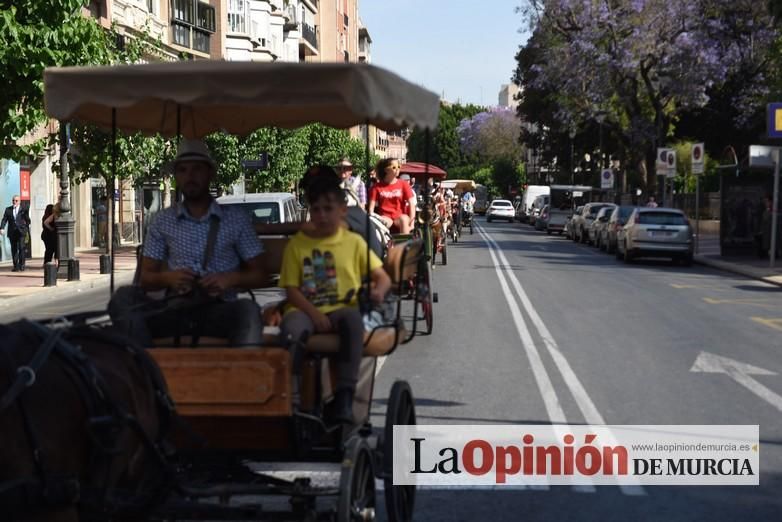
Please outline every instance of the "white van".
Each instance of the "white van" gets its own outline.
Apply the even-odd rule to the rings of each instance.
[[[271,224],[296,222],[301,221],[301,211],[295,196],[291,193],[250,193],[241,195],[228,195],[217,198],[217,202],[221,205],[239,206],[247,211],[251,216],[254,224]]]
[[[522,198],[521,204],[519,208],[518,217],[521,222],[528,222],[533,203],[538,196],[549,195],[550,193],[550,187],[541,185],[528,185]]]

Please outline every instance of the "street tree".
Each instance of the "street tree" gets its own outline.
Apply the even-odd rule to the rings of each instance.
[[[0,4],[0,99],[0,156],[21,161],[41,153],[46,145],[46,139],[41,139],[21,146],[18,141],[35,131],[47,122],[43,100],[43,71],[46,66],[58,66],[102,64],[110,63],[112,56],[112,46],[109,34],[93,19],[82,15],[83,0],[50,0],[45,2],[38,0],[2,0]]]
[[[560,128],[577,130],[589,121],[597,121],[617,136],[649,183],[654,184],[653,170],[647,168],[644,159],[651,160],[655,146],[664,144],[673,131],[678,118],[685,110],[706,106],[709,90],[725,83],[731,71],[748,62],[754,62],[773,39],[773,32],[769,30],[771,19],[764,3],[749,0],[701,2],[673,2],[665,0],[626,0],[600,3],[565,0],[550,2],[531,0],[523,9],[535,32],[533,40],[538,56],[533,65],[522,70],[521,84],[551,92],[547,102],[555,104],[554,115]],[[749,87],[734,95],[737,100],[752,93]]]
[[[462,120],[473,117],[484,109],[475,105],[448,104],[441,102],[437,129],[431,132],[430,141],[427,155],[426,132],[417,129],[413,130],[407,140],[408,153],[407,160],[420,162],[427,161],[440,167],[449,172],[459,167],[468,167],[475,170],[478,166],[474,158],[469,157],[462,149],[457,129]]]

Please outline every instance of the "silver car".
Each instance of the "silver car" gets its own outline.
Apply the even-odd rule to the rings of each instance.
[[[627,220],[637,207],[622,205],[613,209],[605,226],[602,230],[602,234],[599,241],[599,248],[610,254],[616,252],[617,238],[618,231],[626,224]]]
[[[609,204],[599,209],[595,218],[590,225],[588,231],[588,242],[596,247],[600,248],[600,240],[602,232],[606,225],[611,214],[616,207],[614,204]]]
[[[693,230],[686,215],[681,210],[670,208],[637,208],[628,219],[627,224],[618,232],[616,257],[629,263],[638,257],[670,257],[674,262],[679,260],[688,266],[692,264],[693,256]]]

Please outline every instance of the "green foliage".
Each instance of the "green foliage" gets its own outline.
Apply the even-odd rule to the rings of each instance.
[[[407,161],[428,161],[450,172],[454,167],[466,165],[475,164],[475,159],[463,152],[461,147],[457,128],[462,120],[474,116],[485,109],[474,105],[449,104],[441,103],[438,124],[438,128],[432,132],[428,158],[426,152],[426,132],[417,129],[412,132],[407,141],[408,152]]]
[[[85,65],[110,63],[113,55],[111,39],[95,20],[81,15],[82,0],[16,0],[0,3],[0,116],[0,156],[24,161],[28,156],[41,153],[45,145],[45,140],[26,146],[20,146],[15,142],[47,121],[43,101],[43,69],[49,66]]]
[[[524,175],[523,168],[519,168],[518,164],[505,158],[496,159],[491,168],[491,185],[498,193],[507,195],[514,189],[518,190],[521,186],[525,177]]]

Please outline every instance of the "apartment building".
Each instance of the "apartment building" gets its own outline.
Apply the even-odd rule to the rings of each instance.
[[[515,84],[502,84],[499,92],[498,99],[498,105],[501,107],[507,107],[516,108],[519,103],[516,98],[520,91],[519,86]]]
[[[225,0],[227,15],[224,59],[239,61],[255,61],[262,62],[281,61],[296,62],[300,61],[300,42],[313,26],[308,24],[314,23],[314,14],[312,10],[312,0]]]

